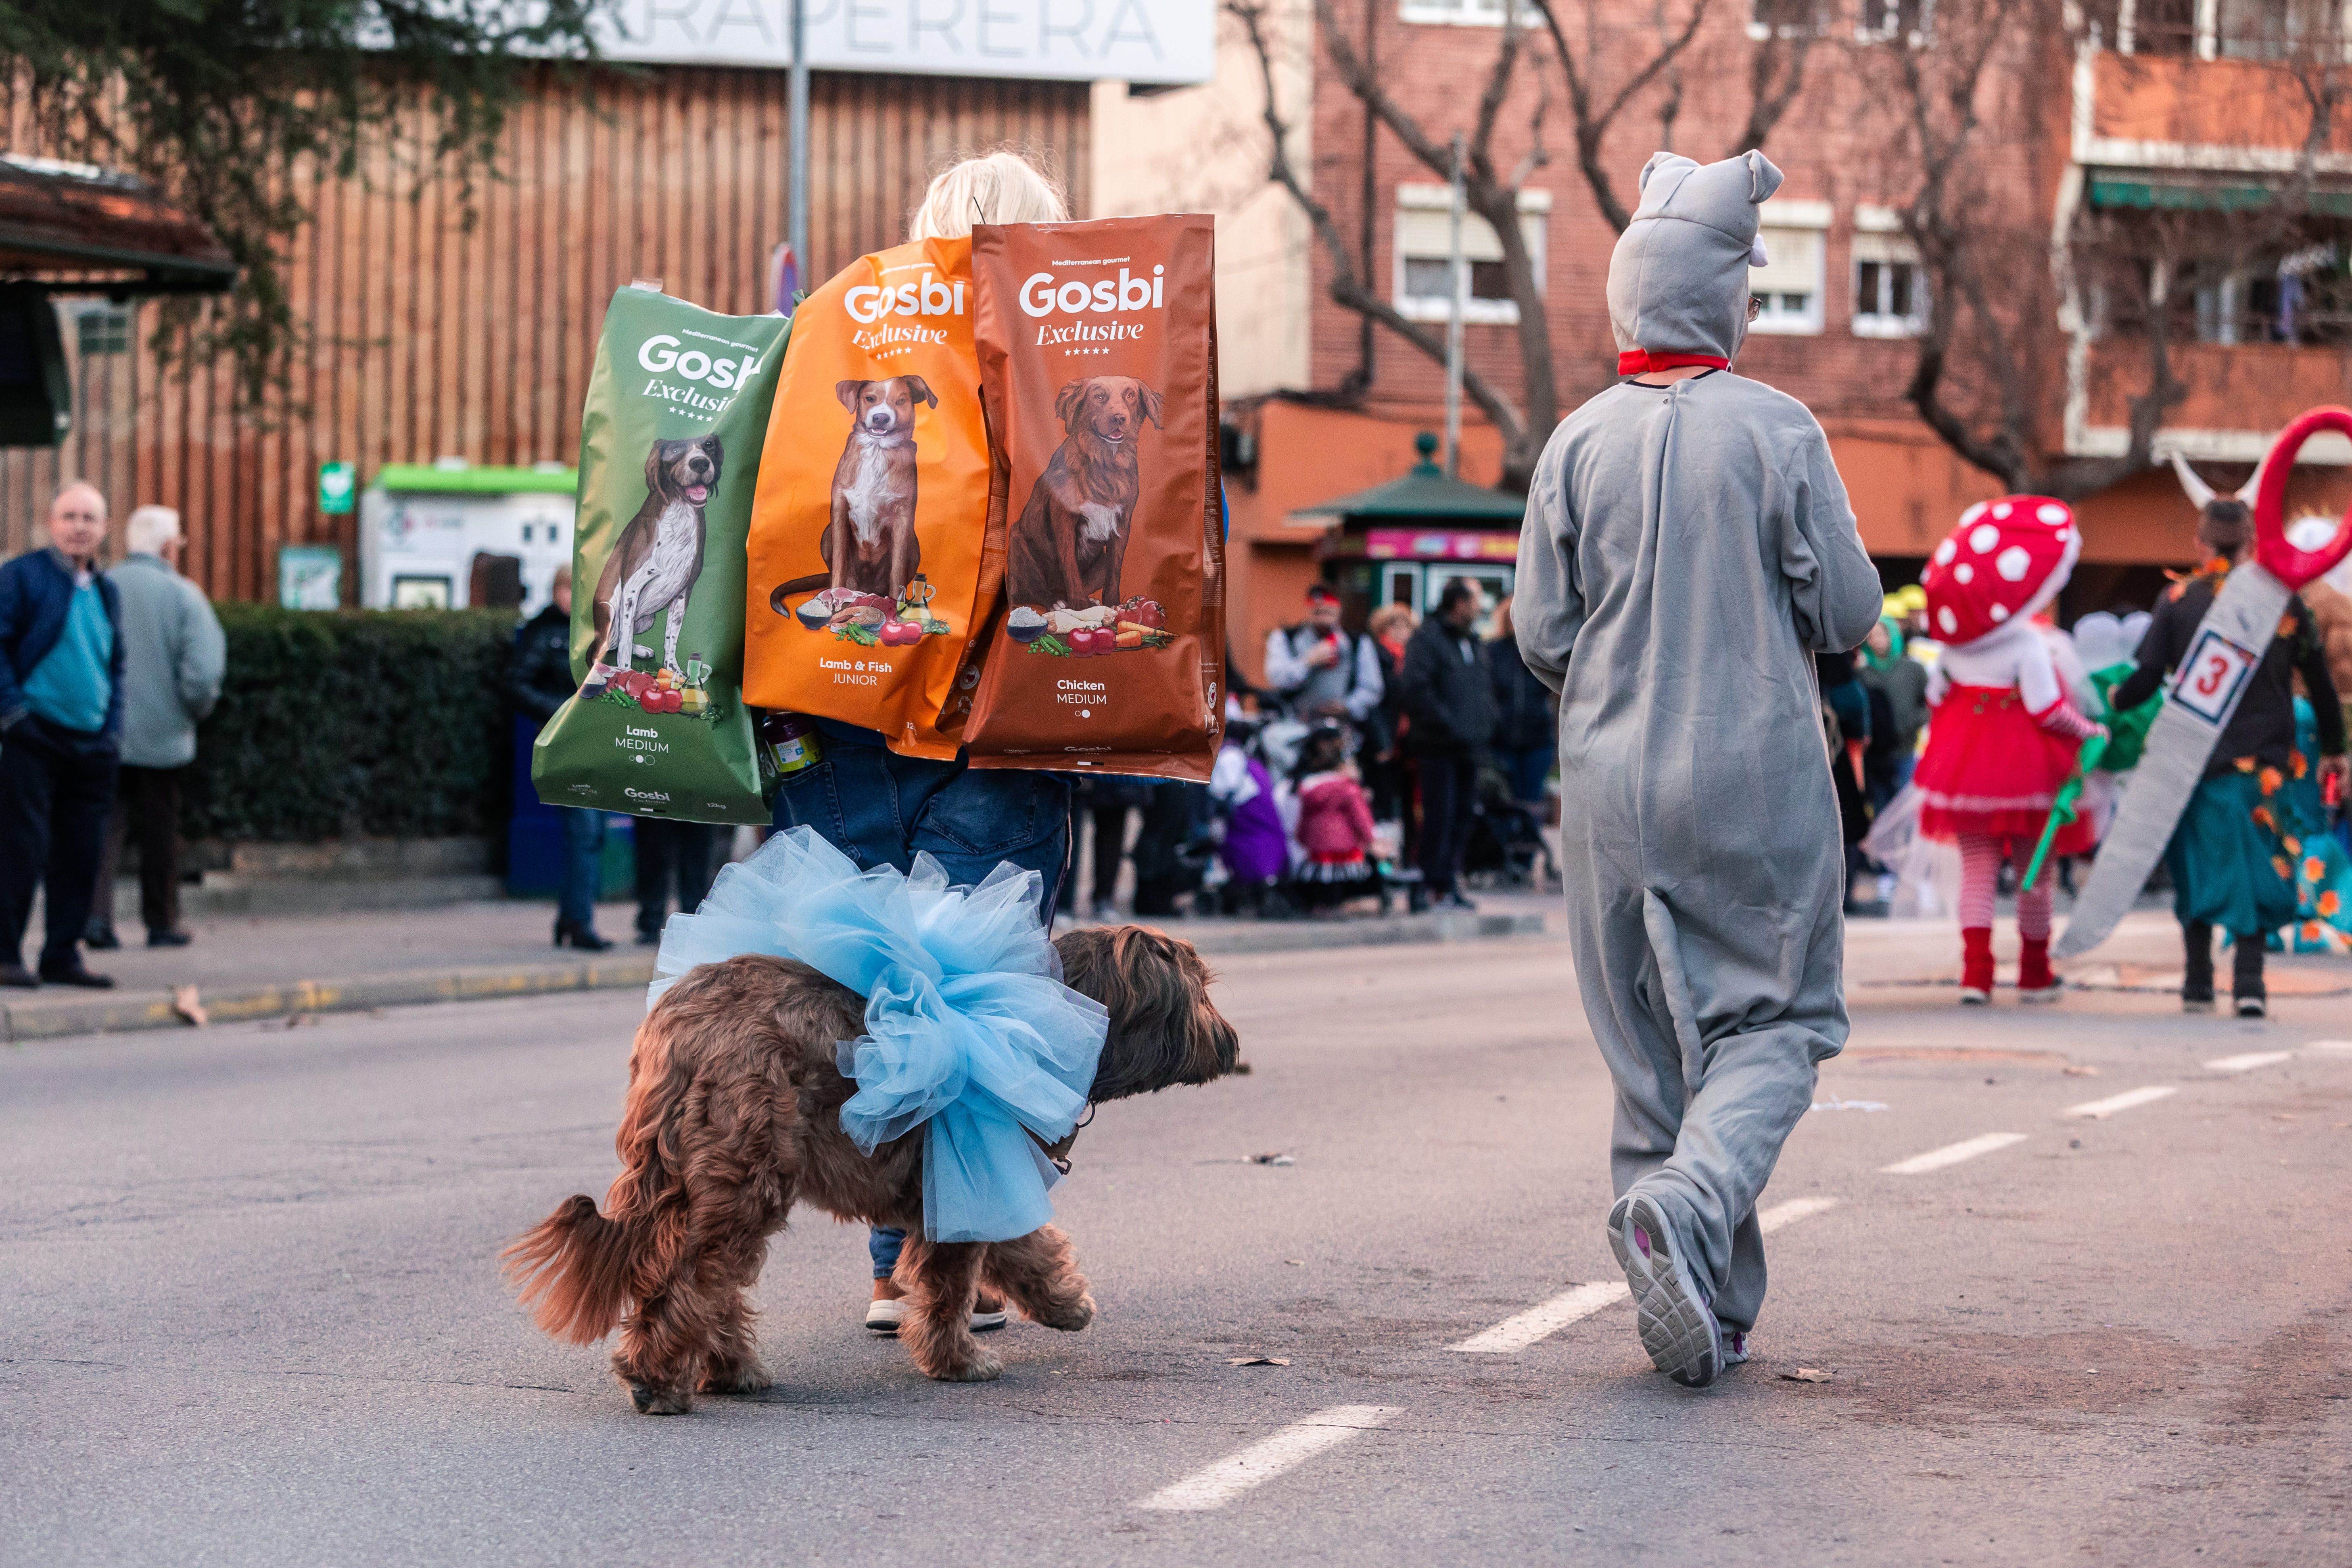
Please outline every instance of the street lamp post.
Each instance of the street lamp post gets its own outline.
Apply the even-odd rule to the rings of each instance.
[[[788,236],[795,277],[807,279],[811,264],[808,251],[809,79],[805,44],[805,0],[791,0],[790,14],[791,58],[788,89],[789,151]],[[793,304],[788,297],[777,300],[778,310],[790,314]]]

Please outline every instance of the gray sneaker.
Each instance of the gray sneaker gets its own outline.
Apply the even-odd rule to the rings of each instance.
[[[1727,1329],[1720,1330],[1723,1365],[1725,1369],[1747,1363],[1751,1358],[1747,1331]]]
[[[1672,1230],[1654,1198],[1635,1193],[1620,1201],[1610,1216],[1609,1239],[1637,1307],[1637,1326],[1642,1343],[1657,1368],[1685,1386],[1702,1388],[1713,1384],[1722,1369],[1724,1355],[1722,1330],[1686,1262],[1679,1258]]]

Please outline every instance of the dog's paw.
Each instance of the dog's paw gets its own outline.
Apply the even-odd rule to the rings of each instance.
[[[691,1394],[684,1387],[666,1388],[641,1383],[631,1383],[629,1386],[633,1403],[638,1413],[656,1415],[682,1415],[691,1412]]]
[[[1056,1331],[1075,1332],[1087,1329],[1097,1314],[1097,1306],[1090,1294],[1082,1293],[1073,1300],[1055,1303],[1041,1310],[1028,1314],[1034,1321]]]
[[[704,1380],[699,1392],[715,1395],[751,1395],[762,1393],[772,1386],[773,1379],[762,1364],[754,1362],[741,1368],[725,1371],[714,1370]]]
[[[1004,1366],[1000,1357],[989,1351],[976,1347],[969,1356],[954,1359],[936,1370],[927,1369],[928,1374],[937,1380],[964,1383],[996,1381],[1002,1374]]]

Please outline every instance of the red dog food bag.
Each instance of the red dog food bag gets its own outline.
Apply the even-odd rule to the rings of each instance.
[[[1002,605],[984,650],[958,680],[971,699],[961,730],[973,766],[1086,769],[1206,781],[1220,741],[1224,693],[1223,562],[1217,447],[1213,219],[1205,216],[1170,216],[1053,225],[980,226],[972,237],[978,350],[994,461],[983,581],[1002,584]]]
[[[968,240],[931,238],[861,258],[799,304],[767,428],[748,536],[745,698],[760,707],[818,715],[879,731],[892,750],[926,757],[952,758],[957,743],[936,728],[970,638],[994,604],[982,579],[991,470],[972,334],[974,316]]]

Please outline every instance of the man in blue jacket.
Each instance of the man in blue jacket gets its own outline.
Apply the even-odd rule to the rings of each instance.
[[[75,480],[52,500],[47,525],[52,544],[0,565],[0,984],[27,988],[47,982],[103,989],[113,981],[88,971],[78,947],[89,910],[116,781],[123,711],[123,645],[119,596],[94,561],[107,536],[108,503],[93,486]],[[46,884],[46,938],[36,975],[22,964],[22,945],[36,887]]]

